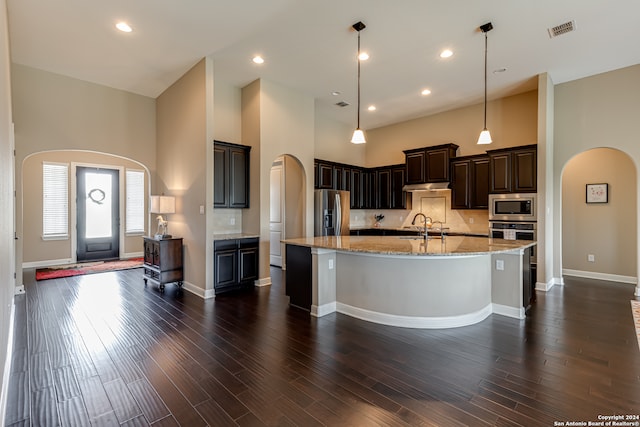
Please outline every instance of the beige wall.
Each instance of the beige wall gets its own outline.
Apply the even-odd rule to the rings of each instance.
[[[240,144],[242,140],[242,90],[225,81],[215,76],[215,64],[214,66],[214,98],[213,117],[215,124],[213,139],[223,141]],[[215,233],[239,233],[243,231],[243,224],[242,220],[243,214],[243,209],[225,209],[213,209],[213,229]]]
[[[206,247],[212,240],[211,236],[207,236],[207,217],[200,213],[200,206],[207,206],[207,158],[211,142],[207,140],[207,62],[204,58],[157,98],[157,181],[153,192],[176,196],[176,213],[170,216],[170,234],[183,238],[185,287],[194,286],[200,294],[204,294],[204,290],[214,285],[206,280]]]
[[[448,143],[456,143],[459,147],[457,155],[462,156],[484,153],[484,150],[532,144],[537,144],[537,91],[530,91],[525,93],[488,102],[487,124],[494,142],[489,146],[478,146],[477,140],[483,124],[483,103],[391,125],[367,131],[366,158],[366,167],[372,167],[403,163],[405,160],[403,150],[438,145]]]
[[[16,178],[17,200],[16,215],[18,240],[17,251],[18,278],[22,284],[21,270],[23,254],[28,254],[33,248],[23,245],[23,230],[27,228],[41,229],[41,223],[23,223],[22,199],[23,193],[21,176],[30,177],[30,171],[22,171],[23,162],[30,154],[56,150],[82,150],[98,152],[122,157],[136,161],[147,167],[153,177],[156,167],[155,99],[150,98],[12,63],[12,103],[15,126],[16,154]]]
[[[145,172],[145,188],[148,195],[150,187],[150,179],[148,171],[139,163],[120,157],[98,153],[76,150],[61,150],[36,153],[29,156],[24,160],[22,168],[24,174],[23,179],[23,220],[26,225],[23,231],[23,247],[28,249],[23,253],[23,263],[24,267],[61,264],[75,261],[74,247],[73,242],[75,225],[72,220],[75,195],[72,191],[75,186],[75,177],[72,167],[73,162],[79,165],[97,165],[113,169],[122,168],[123,174],[128,169],[140,170]],[[70,221],[69,238],[62,240],[42,240],[43,189],[42,166],[43,162],[67,163],[69,167],[69,208],[68,217]],[[125,258],[143,255],[142,234],[126,236],[120,243],[120,257]],[[121,196],[120,200],[126,200],[124,175],[119,182]],[[121,202],[121,225],[125,228],[124,206]],[[150,227],[148,219],[145,223],[145,231]],[[148,207],[145,205],[145,214]]]
[[[353,144],[350,142],[354,129],[355,125],[348,125],[328,118],[320,113],[316,109],[315,118],[315,134],[314,138],[315,148],[315,158],[349,164],[359,166],[365,166],[365,153],[367,149],[367,144]]]
[[[640,65],[633,66],[557,85],[555,89],[554,142],[554,224],[558,227],[554,231],[555,236],[562,235],[561,224],[565,207],[560,204],[562,171],[571,158],[582,152],[595,148],[604,147],[615,148],[629,155],[636,168],[640,161],[640,95]],[[554,277],[561,278],[561,251],[554,249]],[[626,239],[632,241],[637,247],[638,241],[637,235],[627,234]],[[638,174],[636,174],[634,189],[638,190]],[[634,276],[638,276],[636,259]],[[636,215],[636,231],[640,217]],[[626,266],[626,271],[634,267]]]
[[[308,96],[261,79],[252,83],[243,89],[242,101],[242,126],[243,144],[252,146],[251,157],[251,208],[243,212],[243,220],[244,230],[250,232],[259,231],[261,241],[260,252],[260,279],[269,277],[269,238],[270,172],[273,161],[284,154],[289,154],[300,162],[305,174],[305,195],[306,235],[313,235],[313,207],[314,111],[314,100]],[[253,189],[260,189],[257,196]]]
[[[13,236],[14,202],[13,192],[14,172],[12,129],[9,42],[6,5],[6,0],[0,0],[0,219],[0,282],[0,384],[4,385],[8,383],[5,366],[11,356],[8,351],[10,346],[11,328],[11,323],[13,316],[13,300],[15,280],[13,278],[15,267],[14,257],[15,253]],[[7,397],[7,389],[3,386],[0,393],[0,424],[4,425],[4,419]]]
[[[636,264],[637,256],[636,237],[637,232],[636,215],[636,172],[635,167],[629,156],[617,150],[599,148],[583,152],[571,159],[565,167],[562,178],[562,199],[563,213],[562,228],[563,232],[562,243],[563,268],[585,272],[594,272],[635,277],[637,270]],[[585,204],[585,185],[589,183],[609,183],[609,202],[605,204]],[[587,262],[587,254],[595,255],[595,262]]]

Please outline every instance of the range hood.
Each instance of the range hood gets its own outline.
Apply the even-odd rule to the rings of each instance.
[[[433,183],[410,184],[403,186],[403,191],[409,192],[420,191],[428,191],[445,190],[449,189],[449,182],[436,182]]]

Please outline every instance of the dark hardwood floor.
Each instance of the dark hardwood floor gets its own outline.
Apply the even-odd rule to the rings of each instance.
[[[173,285],[168,285],[164,294],[143,285],[141,269],[35,282],[32,272],[26,272],[26,294],[16,297],[15,341],[6,425],[123,426],[313,426],[317,425],[338,426],[553,426],[555,421],[598,421],[598,415],[640,414],[640,356],[628,300],[633,299],[633,286],[588,280],[566,279],[566,285],[538,295],[537,302],[525,321],[494,315],[474,326],[442,330],[422,330],[387,327],[336,314],[317,319],[300,310],[288,307],[280,270],[272,269],[273,286],[205,301],[189,293],[178,293]]]

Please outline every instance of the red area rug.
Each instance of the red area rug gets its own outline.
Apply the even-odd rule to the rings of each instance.
[[[135,268],[141,267],[143,263],[143,257],[138,258],[133,258],[125,260],[110,261],[104,262],[93,262],[38,269],[36,271],[36,280],[42,280],[82,275]]]

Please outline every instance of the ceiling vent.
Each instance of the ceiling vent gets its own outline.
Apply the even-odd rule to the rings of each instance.
[[[553,27],[548,29],[548,31],[550,38],[552,38],[574,31],[576,28],[575,21],[570,21]]]
[[[340,101],[335,104],[336,105],[340,107],[345,107],[351,105],[348,102],[344,101]]]

